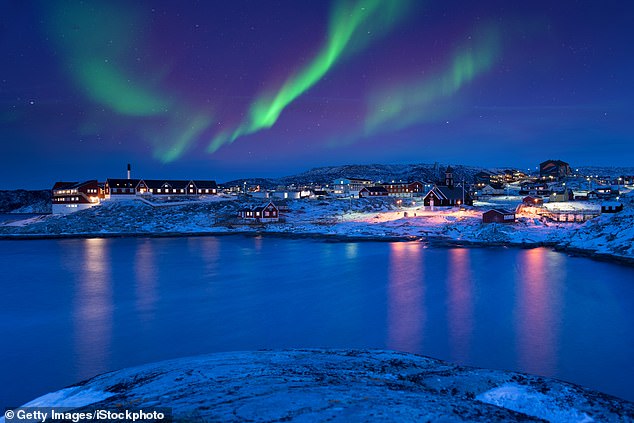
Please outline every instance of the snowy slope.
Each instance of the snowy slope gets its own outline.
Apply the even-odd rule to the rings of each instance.
[[[488,207],[464,210],[453,209],[431,210],[422,207],[419,199],[402,199],[400,205],[394,198],[345,200],[339,199],[317,200],[276,200],[276,204],[288,208],[282,214],[283,222],[267,224],[248,223],[235,217],[239,209],[261,203],[261,201],[240,199],[236,197],[214,197],[212,201],[150,205],[138,200],[106,202],[97,207],[64,216],[51,215],[0,225],[0,236],[8,237],[23,236],[42,236],[179,235],[233,233],[272,233],[293,236],[325,236],[340,239],[417,240],[455,244],[536,246],[547,245],[571,251],[616,258],[634,262],[634,204],[632,195],[621,197],[626,209],[618,214],[604,215],[584,223],[556,223],[535,215],[520,216],[514,225],[482,224],[481,215]],[[500,205],[512,206],[519,201],[518,197],[502,197]]]

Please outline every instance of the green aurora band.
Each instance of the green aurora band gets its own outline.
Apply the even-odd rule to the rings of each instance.
[[[498,31],[492,28],[478,32],[471,43],[456,52],[449,66],[442,72],[431,78],[409,80],[371,94],[368,100],[368,111],[365,121],[365,135],[402,129],[428,120],[432,120],[440,117],[437,103],[442,99],[450,97],[456,93],[466,84],[491,69],[499,57],[501,50],[501,45]]]
[[[130,40],[138,41],[143,39],[140,29],[144,26],[139,14],[129,8],[122,10],[122,6],[104,2],[86,4],[73,1],[51,2],[51,20],[50,33],[63,54],[65,69],[75,84],[88,99],[121,116],[136,120],[136,131],[154,146],[154,157],[164,163],[172,162],[181,156],[211,124],[211,116],[195,112],[159,86],[161,75],[155,72],[152,78],[141,79],[134,74],[146,74],[145,68],[135,71],[124,68],[123,64],[136,63],[138,54]],[[151,130],[157,123],[157,118],[167,125],[160,133]],[[91,125],[105,127],[116,125],[116,121],[98,124],[92,121]],[[139,52],[148,50],[137,46]]]
[[[131,116],[151,116],[161,114],[171,105],[170,99],[156,91],[148,84],[141,84],[132,73],[123,71],[119,63],[133,63],[133,53],[129,46],[130,40],[138,40],[140,36],[138,29],[138,17],[133,13],[125,13],[106,3],[94,3],[89,6],[73,1],[51,2],[52,9],[51,32],[58,45],[64,53],[65,69],[69,72],[75,83],[90,100],[122,115]]]
[[[359,0],[354,2],[340,1],[335,4],[331,14],[326,42],[313,59],[296,73],[290,76],[276,93],[260,95],[251,106],[247,118],[236,129],[223,131],[214,137],[208,148],[208,152],[214,153],[224,144],[231,143],[241,136],[251,134],[274,125],[282,112],[287,106],[317,83],[337,62],[348,54],[361,50],[376,38],[389,30],[406,15],[410,5],[410,0]]]

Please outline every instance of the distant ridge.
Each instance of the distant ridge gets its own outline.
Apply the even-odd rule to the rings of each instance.
[[[449,164],[454,170],[454,177],[456,181],[465,180],[471,183],[475,174],[483,170],[487,170],[486,168],[447,163],[438,163],[434,164],[370,164],[364,165],[354,164],[335,166],[318,167],[299,174],[277,178],[254,178],[233,180],[223,183],[224,186],[242,185],[245,181],[250,185],[259,185],[265,188],[273,188],[279,185],[306,185],[311,183],[322,184],[332,184],[334,180],[345,177],[367,179],[374,181],[409,181],[434,182],[444,179],[444,172]]]

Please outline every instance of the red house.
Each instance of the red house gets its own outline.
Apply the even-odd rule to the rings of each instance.
[[[91,180],[83,182],[56,182],[52,190],[52,214],[66,214],[92,207],[100,203],[101,200],[104,199],[104,190],[102,185],[95,180]]]
[[[252,220],[258,222],[275,222],[279,221],[279,208],[270,202],[262,206],[250,208],[245,208],[238,211],[238,217],[247,220]]]
[[[504,209],[492,209],[483,213],[482,219],[483,223],[515,223],[516,216],[514,212]]]

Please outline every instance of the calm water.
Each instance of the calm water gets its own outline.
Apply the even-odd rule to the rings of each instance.
[[[453,249],[427,248],[419,243],[331,243],[270,238],[206,237],[166,239],[109,239],[17,241],[0,241],[1,294],[0,299],[0,406],[17,405],[45,393],[107,371],[153,361],[219,351],[301,347],[386,348],[414,352],[476,366],[517,370],[561,378],[634,401],[634,268],[570,257],[544,249]]]

